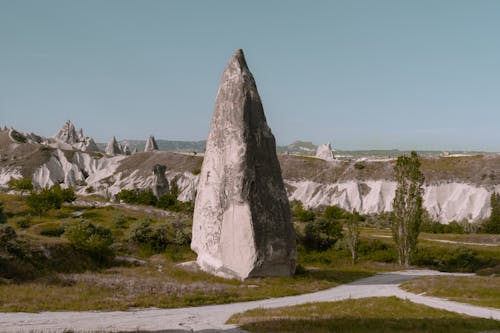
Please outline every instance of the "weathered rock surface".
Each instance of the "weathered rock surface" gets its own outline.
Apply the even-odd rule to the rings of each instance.
[[[83,139],[83,132],[79,133],[78,134],[73,124],[68,120],[64,125],[53,137],[56,140],[62,141],[62,142],[70,144],[74,144],[78,142],[82,139]]]
[[[105,154],[113,156],[123,154],[122,148],[121,147],[117,141],[115,136],[113,136],[111,141],[108,144],[105,150]]]
[[[158,146],[154,137],[154,136],[150,135],[145,145],[145,152],[157,151],[158,150]]]
[[[153,173],[154,177],[153,182],[151,189],[154,195],[158,198],[162,195],[170,193],[169,192],[169,183],[166,177],[166,166],[164,165],[157,164],[153,166]]]
[[[242,50],[237,50],[227,65],[221,79],[218,92],[204,159],[200,175],[194,211],[192,249],[198,254],[197,262],[202,269],[216,275],[243,279],[258,276],[288,276],[294,273],[296,258],[296,248],[295,235],[291,221],[289,203],[282,179],[280,166],[276,154],[276,146],[274,137],[267,123],[254,79],[247,66]]]
[[[325,160],[329,161],[334,160],[334,156],[330,142],[326,144],[322,144],[317,148],[315,157]]]

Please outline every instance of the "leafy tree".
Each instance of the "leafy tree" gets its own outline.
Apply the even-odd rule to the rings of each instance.
[[[6,223],[8,218],[6,214],[4,212],[3,204],[4,203],[0,202],[0,224],[4,224]]]
[[[130,190],[124,189],[120,191],[120,192],[116,194],[116,198],[127,203],[136,203],[137,201],[137,191],[135,190]]]
[[[352,262],[353,266],[356,263],[358,254],[357,253],[359,244],[360,228],[360,215],[355,210],[348,220],[347,219],[346,226],[347,228],[345,238],[349,249],[351,253]]]
[[[13,190],[22,192],[21,193],[21,195],[23,195],[25,191],[29,191],[33,190],[33,185],[31,179],[27,178],[21,178],[17,179],[15,178],[11,178],[8,183],[9,187]]]
[[[32,192],[27,198],[27,204],[30,210],[36,215],[40,216],[46,212],[50,209],[60,209],[62,205],[63,199],[62,201],[62,196],[55,191],[48,189],[43,189],[38,192]]]
[[[327,206],[325,209],[324,214],[324,218],[329,220],[336,219],[344,219],[349,218],[351,214],[343,209],[339,207],[335,206]]]
[[[398,157],[394,170],[394,174],[397,184],[396,193],[393,202],[393,209],[391,225],[394,240],[398,250],[398,260],[400,265],[409,266],[411,258],[416,249],[417,241],[420,230],[420,226],[423,212],[422,201],[424,176],[420,170],[420,162],[416,152],[412,152],[410,156],[402,156]]]
[[[315,213],[311,210],[308,209],[304,209],[302,202],[298,200],[292,200],[290,203],[292,214],[294,218],[295,219],[304,222],[308,222],[313,221],[317,218],[316,217]]]
[[[313,250],[322,251],[327,250],[337,242],[342,236],[342,226],[337,220],[333,220],[317,219],[319,220],[308,222],[306,225],[304,231],[304,237],[303,242],[305,247],[309,250]]]
[[[177,199],[180,193],[180,189],[178,185],[179,176],[178,175],[174,177],[170,183],[170,189],[169,191],[172,196],[174,196],[175,199]]]
[[[489,220],[485,223],[484,228],[484,232],[489,233],[500,234],[500,194],[495,192],[494,191],[491,195],[490,199],[491,213]]]
[[[50,189],[51,192],[55,195],[59,197],[62,202],[72,202],[76,200],[76,194],[75,194],[73,189],[70,187],[64,189],[63,190],[59,184],[54,184]]]

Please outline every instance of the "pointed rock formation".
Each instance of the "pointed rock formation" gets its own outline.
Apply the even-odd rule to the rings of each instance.
[[[68,120],[64,125],[53,137],[55,139],[63,142],[69,144],[75,144],[79,142],[79,138],[78,134],[70,120]]]
[[[291,219],[289,203],[282,178],[280,167],[276,154],[276,146],[274,137],[267,123],[254,79],[247,66],[242,50],[237,50],[227,65],[221,79],[197,190],[195,205],[191,248],[198,254],[197,262],[201,269],[217,275],[242,279],[261,276],[290,276],[295,272],[296,248],[295,234]]]
[[[128,144],[122,146],[122,151],[124,155],[131,155],[131,152]]]
[[[119,155],[123,153],[121,148],[116,139],[114,135],[112,139],[110,142],[109,142],[105,150],[105,153],[112,156]]]
[[[158,146],[155,139],[153,135],[150,135],[146,143],[145,148],[145,152],[157,151],[158,150]]]
[[[317,148],[315,157],[325,160],[330,161],[335,159],[334,155],[333,154],[332,148],[330,143],[326,143],[328,144],[322,144]]]
[[[137,147],[134,147],[134,148],[131,154],[134,154],[138,152]]]
[[[153,171],[154,177],[153,184],[151,188],[154,195],[158,198],[162,195],[164,194],[168,194],[169,192],[169,183],[165,175],[166,170],[166,166],[157,164],[153,166]]]

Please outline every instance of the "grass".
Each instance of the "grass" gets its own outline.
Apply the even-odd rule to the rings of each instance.
[[[295,306],[270,309],[255,309],[233,315],[227,322],[240,325],[242,329],[253,332],[309,332],[313,333],[322,332],[351,332],[355,333],[398,332],[452,332],[456,333],[485,331],[496,332],[500,329],[500,322],[494,320],[474,318],[428,307],[392,297],[372,298],[347,300],[338,302],[320,303],[311,303]]]
[[[438,276],[432,277],[425,277],[403,283],[400,287],[410,292],[419,294],[424,293],[427,295],[445,298],[454,301],[489,307],[500,308],[500,277],[490,277],[474,276],[470,277]]]
[[[114,267],[95,272],[64,274],[54,274],[28,282],[16,284],[0,284],[0,312],[22,311],[27,312],[66,310],[123,310],[136,307],[156,307],[165,308],[245,301],[306,293],[331,287],[371,275],[361,269],[350,270],[346,269],[325,270],[319,269],[303,270],[293,277],[249,279],[244,281],[222,279],[202,272],[189,272],[176,267],[171,261],[157,255],[151,258],[145,266],[133,267]]]

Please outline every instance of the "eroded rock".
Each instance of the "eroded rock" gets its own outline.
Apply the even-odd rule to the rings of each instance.
[[[192,248],[198,255],[197,262],[202,269],[213,274],[241,279],[260,276],[289,276],[294,273],[296,258],[295,234],[291,220],[289,204],[282,178],[280,166],[276,154],[276,146],[274,137],[267,123],[254,79],[247,66],[242,50],[237,50],[227,65],[221,79],[218,92],[204,159],[198,185],[194,211]]]

